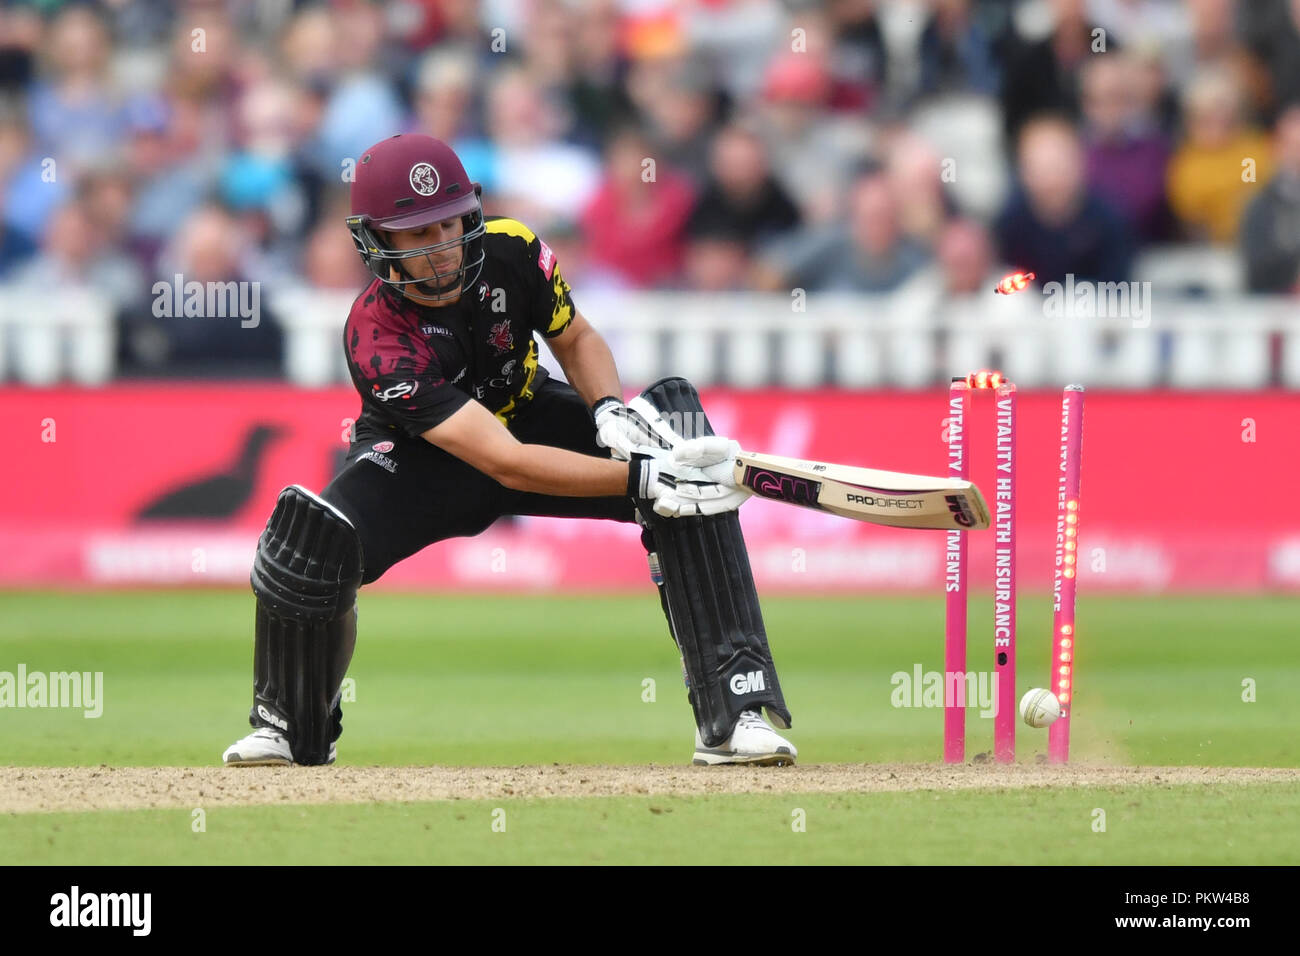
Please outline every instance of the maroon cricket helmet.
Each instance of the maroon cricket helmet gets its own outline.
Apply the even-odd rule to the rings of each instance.
[[[484,227],[480,185],[470,181],[462,163],[450,146],[435,138],[420,134],[398,134],[381,141],[362,153],[351,187],[351,212],[346,221],[358,251],[367,268],[383,282],[398,288],[414,285],[420,294],[435,299],[451,299],[470,289],[478,279],[484,259],[483,243]],[[463,235],[440,243],[406,250],[394,250],[376,230],[397,231],[417,229],[451,218],[462,219]],[[412,279],[404,267],[404,260],[425,256],[434,274],[433,279]],[[432,257],[458,247],[462,249],[459,268],[445,273],[439,270]],[[391,278],[394,269],[399,278]],[[448,279],[458,280],[447,286]]]

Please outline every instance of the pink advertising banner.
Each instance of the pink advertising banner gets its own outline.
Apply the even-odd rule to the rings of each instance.
[[[0,388],[0,427],[8,448],[0,488],[0,587],[246,585],[255,542],[281,487],[294,482],[319,490],[338,466],[358,403],[350,389],[303,390],[277,384],[131,384],[91,390]],[[1162,392],[1089,392],[1084,423],[1079,551],[1080,588],[1143,592],[1300,590],[1300,511],[1296,507],[1300,394],[1289,392]],[[939,475],[947,473],[946,392],[710,391],[703,397],[714,427],[751,449],[798,457]],[[636,528],[604,522],[522,518],[499,523],[480,537],[438,543],[391,569],[376,588],[519,591],[627,589],[646,586],[647,572]],[[764,590],[794,592],[906,591],[941,593],[944,577],[944,532],[882,528],[765,500],[750,500],[741,513],[756,578]],[[1060,392],[1035,391],[1018,396],[1017,573],[1022,589],[1051,587],[1060,442]],[[975,394],[969,422],[973,477],[993,503],[994,413],[991,394]],[[989,531],[969,536],[975,584],[991,581],[994,542]]]

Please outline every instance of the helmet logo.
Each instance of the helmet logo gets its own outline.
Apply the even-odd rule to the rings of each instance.
[[[412,187],[419,195],[430,196],[437,192],[440,182],[440,178],[436,169],[430,164],[426,162],[421,162],[412,167],[409,174],[409,180]]]

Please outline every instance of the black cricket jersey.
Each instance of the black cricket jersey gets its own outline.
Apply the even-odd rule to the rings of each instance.
[[[522,222],[504,217],[487,218],[483,245],[485,257],[478,283],[453,304],[436,308],[415,303],[377,278],[354,301],[344,328],[344,347],[352,380],[362,399],[362,409],[353,432],[357,439],[398,431],[414,437],[441,423],[470,400],[475,398],[507,425],[532,399],[535,391],[549,376],[539,364],[535,331],[548,338],[561,334],[572,321],[575,307],[552,250]]]

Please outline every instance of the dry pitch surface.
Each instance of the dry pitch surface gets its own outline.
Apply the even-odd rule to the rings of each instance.
[[[1300,770],[1261,768],[1154,767],[1110,767],[972,764],[957,766],[910,764],[882,765],[825,764],[782,768],[557,765],[498,767],[300,767],[226,768],[0,767],[0,812],[6,813],[293,804],[356,803],[517,798],[657,795],[689,796],[718,794],[802,792],[861,793],[1074,787],[1215,785],[1300,782]]]

